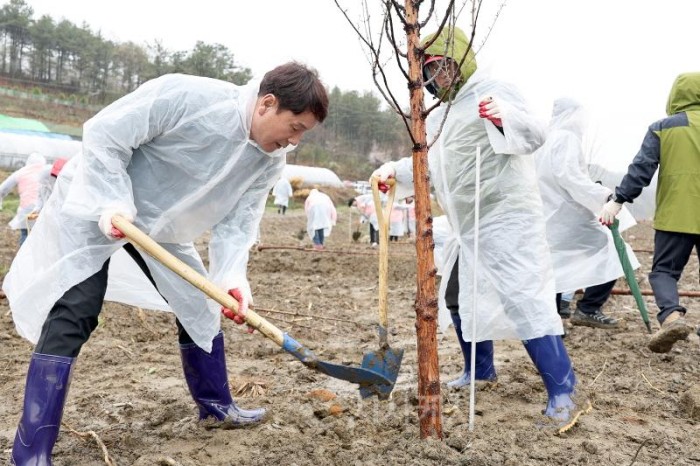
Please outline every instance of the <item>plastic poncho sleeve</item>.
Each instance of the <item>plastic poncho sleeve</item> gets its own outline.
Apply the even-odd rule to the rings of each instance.
[[[5,179],[0,185],[0,208],[2,208],[2,201],[17,185],[17,172],[14,172]]]
[[[268,193],[283,170],[283,163],[266,173],[253,183],[249,189],[244,193],[232,211],[212,229],[209,245],[209,276],[212,281],[227,290],[233,288],[241,288],[244,295],[251,296],[251,292],[246,273],[250,247],[255,243],[260,222],[263,215]]]
[[[38,212],[42,209],[44,204],[47,200],[53,190],[53,181],[51,175],[52,164],[47,164],[42,170],[39,174],[38,179],[40,186],[38,199],[33,211]]]
[[[134,91],[109,105],[84,125],[82,158],[63,208],[64,212],[85,220],[96,221],[107,207],[125,208],[136,218],[136,212],[130,178],[126,170],[135,149],[175,126],[186,109],[186,105],[180,105],[179,99],[184,100],[183,92],[175,93],[171,91],[166,97],[161,95],[163,86],[167,81],[162,78],[158,78],[145,83]]]
[[[500,108],[503,125],[503,133],[502,134],[493,123],[484,119],[490,144],[496,154],[523,155],[531,154],[543,144],[545,139],[545,124],[532,114],[527,107],[524,99],[514,86],[502,86],[494,93],[493,98],[497,100]]]
[[[394,167],[396,174],[396,190],[395,199],[404,199],[407,197],[414,195],[413,172],[413,161],[412,157],[405,157],[393,162],[390,162]]]
[[[609,189],[592,181],[588,173],[584,171],[581,165],[583,158],[581,143],[575,135],[567,131],[561,131],[549,137],[556,137],[556,143],[551,150],[555,155],[549,159],[552,163],[551,171],[559,183],[575,201],[583,206],[595,215],[599,213],[608,196],[613,192]]]

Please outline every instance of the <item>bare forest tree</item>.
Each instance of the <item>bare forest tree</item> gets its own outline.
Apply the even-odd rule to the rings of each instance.
[[[105,39],[100,31],[94,31],[86,22],[79,26],[65,19],[57,23],[48,14],[35,19],[33,10],[26,0],[11,0],[0,8],[0,77],[6,82],[16,83],[19,87],[30,87],[39,86],[47,92],[81,95],[81,100],[96,105],[104,105],[133,90],[145,81],[167,73],[178,72],[210,77],[243,84],[252,79],[252,71],[248,68],[238,65],[232,52],[223,45],[198,42],[192,50],[169,52],[159,42],[152,46],[143,46],[130,41],[119,43]]]
[[[344,7],[341,0],[333,0],[356,33],[367,55],[376,87],[388,104],[401,118],[410,137],[412,148],[416,214],[417,288],[415,302],[418,364],[418,410],[421,438],[442,438],[439,369],[437,350],[437,317],[436,270],[433,255],[433,240],[428,165],[428,147],[425,118],[439,105],[450,105],[439,100],[426,109],[423,90],[425,84],[422,69],[426,50],[445,27],[452,30],[463,12],[468,15],[469,28],[462,26],[470,36],[469,47],[459,62],[460,66],[474,55],[472,49],[482,9],[483,0],[464,0],[458,3],[454,0],[385,0],[381,2],[362,2],[360,13],[354,16],[351,10],[358,8],[354,1],[351,9]],[[392,71],[397,71],[409,86],[409,110],[402,109],[397,93],[390,85]],[[435,37],[421,45],[421,31],[429,26]],[[446,47],[450,48],[454,42],[448,39]],[[503,5],[493,15],[494,21]],[[449,89],[455,86],[456,74]],[[492,25],[491,21],[486,36]]]

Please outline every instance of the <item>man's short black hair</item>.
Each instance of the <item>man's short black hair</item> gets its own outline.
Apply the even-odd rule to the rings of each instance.
[[[260,85],[259,96],[263,96],[267,94],[273,94],[279,101],[279,110],[289,110],[296,115],[310,110],[319,122],[323,122],[327,116],[329,101],[325,87],[319,78],[316,70],[296,62],[289,62],[273,69],[265,74]]]

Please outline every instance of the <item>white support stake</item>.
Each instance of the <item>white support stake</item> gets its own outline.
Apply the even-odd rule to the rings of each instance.
[[[475,376],[476,354],[476,340],[477,336],[476,327],[476,315],[478,298],[477,281],[478,276],[477,271],[478,267],[479,237],[480,195],[480,148],[478,145],[476,149],[475,172],[475,191],[474,224],[474,237],[473,276],[472,299],[472,320],[471,324],[472,332],[470,346],[471,344],[470,373],[470,389],[469,420],[468,429],[471,433],[474,429],[475,401]]]

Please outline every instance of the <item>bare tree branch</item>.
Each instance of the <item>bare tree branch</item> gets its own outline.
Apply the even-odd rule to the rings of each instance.
[[[371,57],[368,60],[372,68],[373,80],[377,89],[385,100],[396,113],[400,115],[405,123],[408,117],[402,110],[388,83],[388,79],[384,71],[384,67],[380,62],[381,40],[384,32],[382,27],[382,32],[380,36],[379,46],[375,46],[372,40],[371,27],[369,20],[369,12],[366,1],[363,2],[364,8],[365,23],[366,34],[361,33],[356,24],[352,21],[348,15],[347,10],[343,9],[338,0],[333,1],[342,13],[357,35],[367,48]],[[384,22],[386,22],[389,15],[385,14]],[[378,76],[382,77],[380,82]]]

